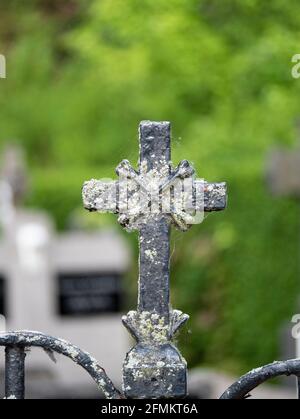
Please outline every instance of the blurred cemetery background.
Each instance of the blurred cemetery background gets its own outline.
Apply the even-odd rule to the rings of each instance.
[[[300,4],[296,0],[264,2],[256,0],[155,0],[9,0],[0,0],[0,51],[7,59],[7,78],[0,80],[0,149],[2,162],[0,168],[0,329],[37,329],[69,340],[94,354],[116,382],[120,381],[122,359],[131,341],[121,322],[121,315],[136,305],[137,249],[136,234],[124,234],[113,215],[88,214],[82,208],[80,191],[83,181],[92,177],[107,178],[122,159],[137,161],[137,127],[140,119],[171,120],[173,128],[173,162],[186,158],[195,165],[198,176],[217,182],[227,180],[229,188],[229,207],[224,213],[208,215],[204,223],[185,233],[173,232],[171,289],[174,306],[192,317],[179,336],[179,345],[191,368],[205,368],[202,377],[193,375],[194,388],[216,379],[214,371],[231,376],[240,375],[250,369],[280,358],[300,356],[291,335],[291,317],[300,311],[300,220],[298,196],[300,192],[299,172],[300,168],[299,148],[300,82],[291,76],[291,57],[299,52]],[[85,373],[61,359],[45,368],[45,353],[36,353],[30,365],[29,384],[33,395],[89,396],[97,394]]]

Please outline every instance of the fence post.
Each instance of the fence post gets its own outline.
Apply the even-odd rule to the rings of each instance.
[[[24,386],[25,370],[25,357],[26,355],[23,347],[11,346],[7,346],[5,350],[5,392],[6,398],[24,399],[25,385]]]

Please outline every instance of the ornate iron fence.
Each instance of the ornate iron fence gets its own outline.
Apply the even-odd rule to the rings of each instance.
[[[139,169],[135,170],[127,160],[123,160],[116,170],[120,180],[110,182],[93,179],[83,185],[83,206],[90,211],[111,212],[118,214],[120,224],[128,230],[138,230],[140,251],[138,294],[139,294],[137,311],[131,311],[121,320],[138,343],[128,352],[123,365],[123,393],[117,389],[97,361],[87,353],[66,341],[35,332],[21,331],[0,334],[0,346],[5,346],[6,367],[5,372],[5,388],[6,398],[24,398],[25,361],[26,349],[32,347],[40,347],[50,355],[55,352],[66,356],[86,370],[107,398],[175,398],[186,397],[187,391],[186,363],[171,339],[188,319],[188,315],[170,308],[169,296],[170,292],[169,264],[170,260],[170,230],[172,225],[182,231],[186,231],[194,224],[203,220],[204,212],[219,211],[226,208],[227,200],[226,183],[210,183],[196,178],[195,171],[189,162],[184,159],[175,169],[171,162],[170,122],[159,122],[143,121],[139,126],[140,142],[140,154]],[[252,371],[233,384],[220,398],[225,399],[245,399],[253,389],[269,379],[283,375],[296,375],[299,394],[300,372],[300,359],[281,362],[277,362]]]
[[[96,359],[86,352],[66,341],[37,332],[25,331],[17,331],[8,333],[0,333],[0,346],[5,346],[5,398],[10,399],[23,399],[25,396],[25,360],[28,349],[32,347],[42,348],[52,357],[53,352],[66,356],[85,370],[91,377],[99,389],[107,399],[126,399],[125,395],[115,387],[103,368],[99,364]],[[250,392],[260,385],[269,380],[281,376],[290,376],[294,375],[297,379],[298,397],[300,399],[300,359],[294,359],[292,360],[275,362],[253,370],[243,376],[226,390],[219,399],[245,399],[250,397]]]

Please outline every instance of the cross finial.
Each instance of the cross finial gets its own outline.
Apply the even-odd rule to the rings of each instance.
[[[124,159],[117,168],[118,181],[105,182],[94,180],[85,183],[83,187],[83,200],[85,208],[91,211],[110,211],[119,215],[119,222],[128,230],[138,229],[140,250],[139,263],[140,271],[138,285],[138,311],[132,311],[123,317],[123,322],[137,341],[137,345],[128,353],[124,363],[123,374],[124,392],[128,398],[161,398],[182,397],[186,395],[186,363],[172,343],[173,336],[188,317],[187,315],[171,308],[169,294],[170,226],[175,225],[178,229],[185,231],[194,224],[202,221],[204,211],[222,211],[226,206],[226,183],[208,183],[195,177],[195,171],[188,161],[183,160],[175,169],[171,163],[170,122],[162,122],[142,121],[139,128],[140,152],[139,167],[137,171]]]

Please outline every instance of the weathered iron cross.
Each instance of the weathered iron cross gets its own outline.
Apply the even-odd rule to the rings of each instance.
[[[171,161],[170,136],[170,122],[142,121],[139,128],[140,146],[139,171],[135,171],[127,160],[123,160],[116,170],[120,181],[106,182],[94,179],[85,183],[83,187],[83,197],[84,207],[89,210],[103,212],[109,211],[119,214],[119,222],[128,230],[139,230],[139,240],[140,250],[139,263],[140,271],[138,285],[138,304],[137,311],[131,311],[122,318],[124,324],[137,341],[137,345],[127,354],[123,367],[123,385],[126,398],[177,398],[186,396],[186,363],[175,346],[171,343],[174,335],[183,323],[188,319],[188,315],[170,307],[169,288],[170,230],[171,223],[184,232],[200,220],[202,212],[223,210],[226,206],[226,183],[209,183],[196,179],[193,167],[185,159],[174,170]]]

